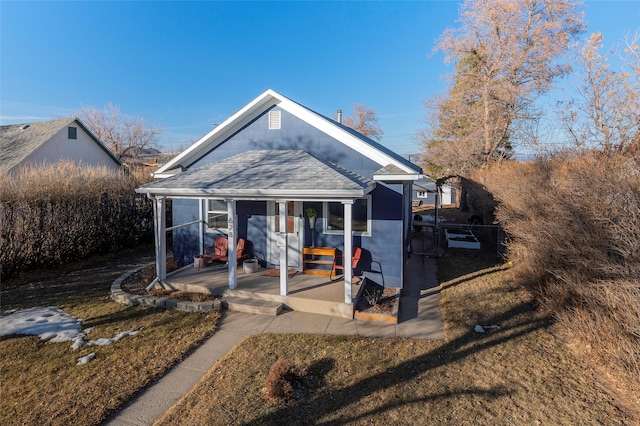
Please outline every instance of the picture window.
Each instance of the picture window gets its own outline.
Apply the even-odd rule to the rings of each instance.
[[[352,229],[355,235],[371,236],[371,198],[367,197],[360,199],[356,199],[352,207]],[[326,202],[324,205],[324,232],[328,234],[344,234],[344,207],[342,203],[338,202]]]

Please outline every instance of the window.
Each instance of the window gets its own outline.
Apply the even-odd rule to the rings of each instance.
[[[354,234],[367,236],[371,235],[371,201],[369,196],[368,198],[356,199],[352,207],[352,229]],[[330,234],[344,234],[344,211],[343,204],[338,202],[328,202],[324,204],[324,232]]]
[[[224,201],[220,200],[208,200],[207,215],[207,226],[208,230],[212,230],[227,229],[228,225],[227,205]]]
[[[77,128],[75,127],[68,127],[68,139],[77,139]]]
[[[294,212],[295,206],[294,202],[287,202],[287,233],[295,233],[295,223],[294,225],[295,214]],[[275,204],[275,231],[276,233],[280,232],[280,224],[279,209],[280,207],[278,201]]]
[[[269,129],[280,129],[281,127],[281,111],[279,110],[271,110],[273,111],[269,111]]]

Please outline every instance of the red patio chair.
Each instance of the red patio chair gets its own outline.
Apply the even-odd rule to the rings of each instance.
[[[353,247],[352,262],[352,271],[356,269],[362,255],[362,249],[359,247]],[[340,270],[344,271],[345,268],[344,263],[344,256],[342,256],[343,262],[342,266],[337,264],[337,259],[335,256],[332,268],[330,274],[330,279],[332,280],[338,276],[337,271]],[[355,277],[360,279],[362,277]]]
[[[249,259],[250,255],[248,244],[244,238],[238,238],[236,246],[236,260],[238,264],[241,264],[244,260]],[[223,262],[228,262],[228,252],[227,251],[223,257],[219,260],[225,261]]]
[[[215,241],[212,253],[207,253],[207,250],[205,248],[205,252],[201,258],[199,264],[198,270],[199,270],[202,262],[205,262],[205,265],[210,264],[216,261],[221,261],[226,262],[227,257],[228,245],[228,239],[225,237],[218,237]]]
[[[366,270],[361,270],[362,276],[354,276],[354,278],[363,279],[365,272],[369,272],[379,274],[382,282],[382,288],[385,288],[384,277],[382,271],[381,263],[377,261],[370,259],[370,255],[365,255],[363,260],[363,252],[362,248],[358,247],[353,247],[352,264],[352,270],[356,270],[360,265],[361,262],[363,262],[362,268],[370,268]],[[333,280],[334,275],[337,279],[337,270],[344,270],[344,260],[342,265],[336,265],[336,260],[334,257],[334,263],[332,269],[330,273],[330,279]],[[378,271],[371,269],[372,264],[377,264],[379,269]],[[343,255],[341,259],[345,259]]]

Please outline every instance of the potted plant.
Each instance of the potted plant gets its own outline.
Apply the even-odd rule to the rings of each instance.
[[[311,231],[311,247],[315,246],[314,240],[314,236],[315,232],[314,229],[315,225],[315,221],[318,215],[317,211],[316,209],[312,207],[308,207],[305,211],[309,220],[309,223]]]
[[[315,221],[318,215],[317,211],[316,209],[312,207],[308,207],[305,211],[309,220],[309,224],[311,229],[313,230],[315,226]]]

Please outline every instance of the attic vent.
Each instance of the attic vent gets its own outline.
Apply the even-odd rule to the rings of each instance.
[[[281,127],[281,111],[279,110],[271,110],[273,111],[269,111],[269,129],[280,129]]]
[[[28,124],[24,124],[26,125],[22,125],[20,128],[21,130],[25,130],[31,126]]]

